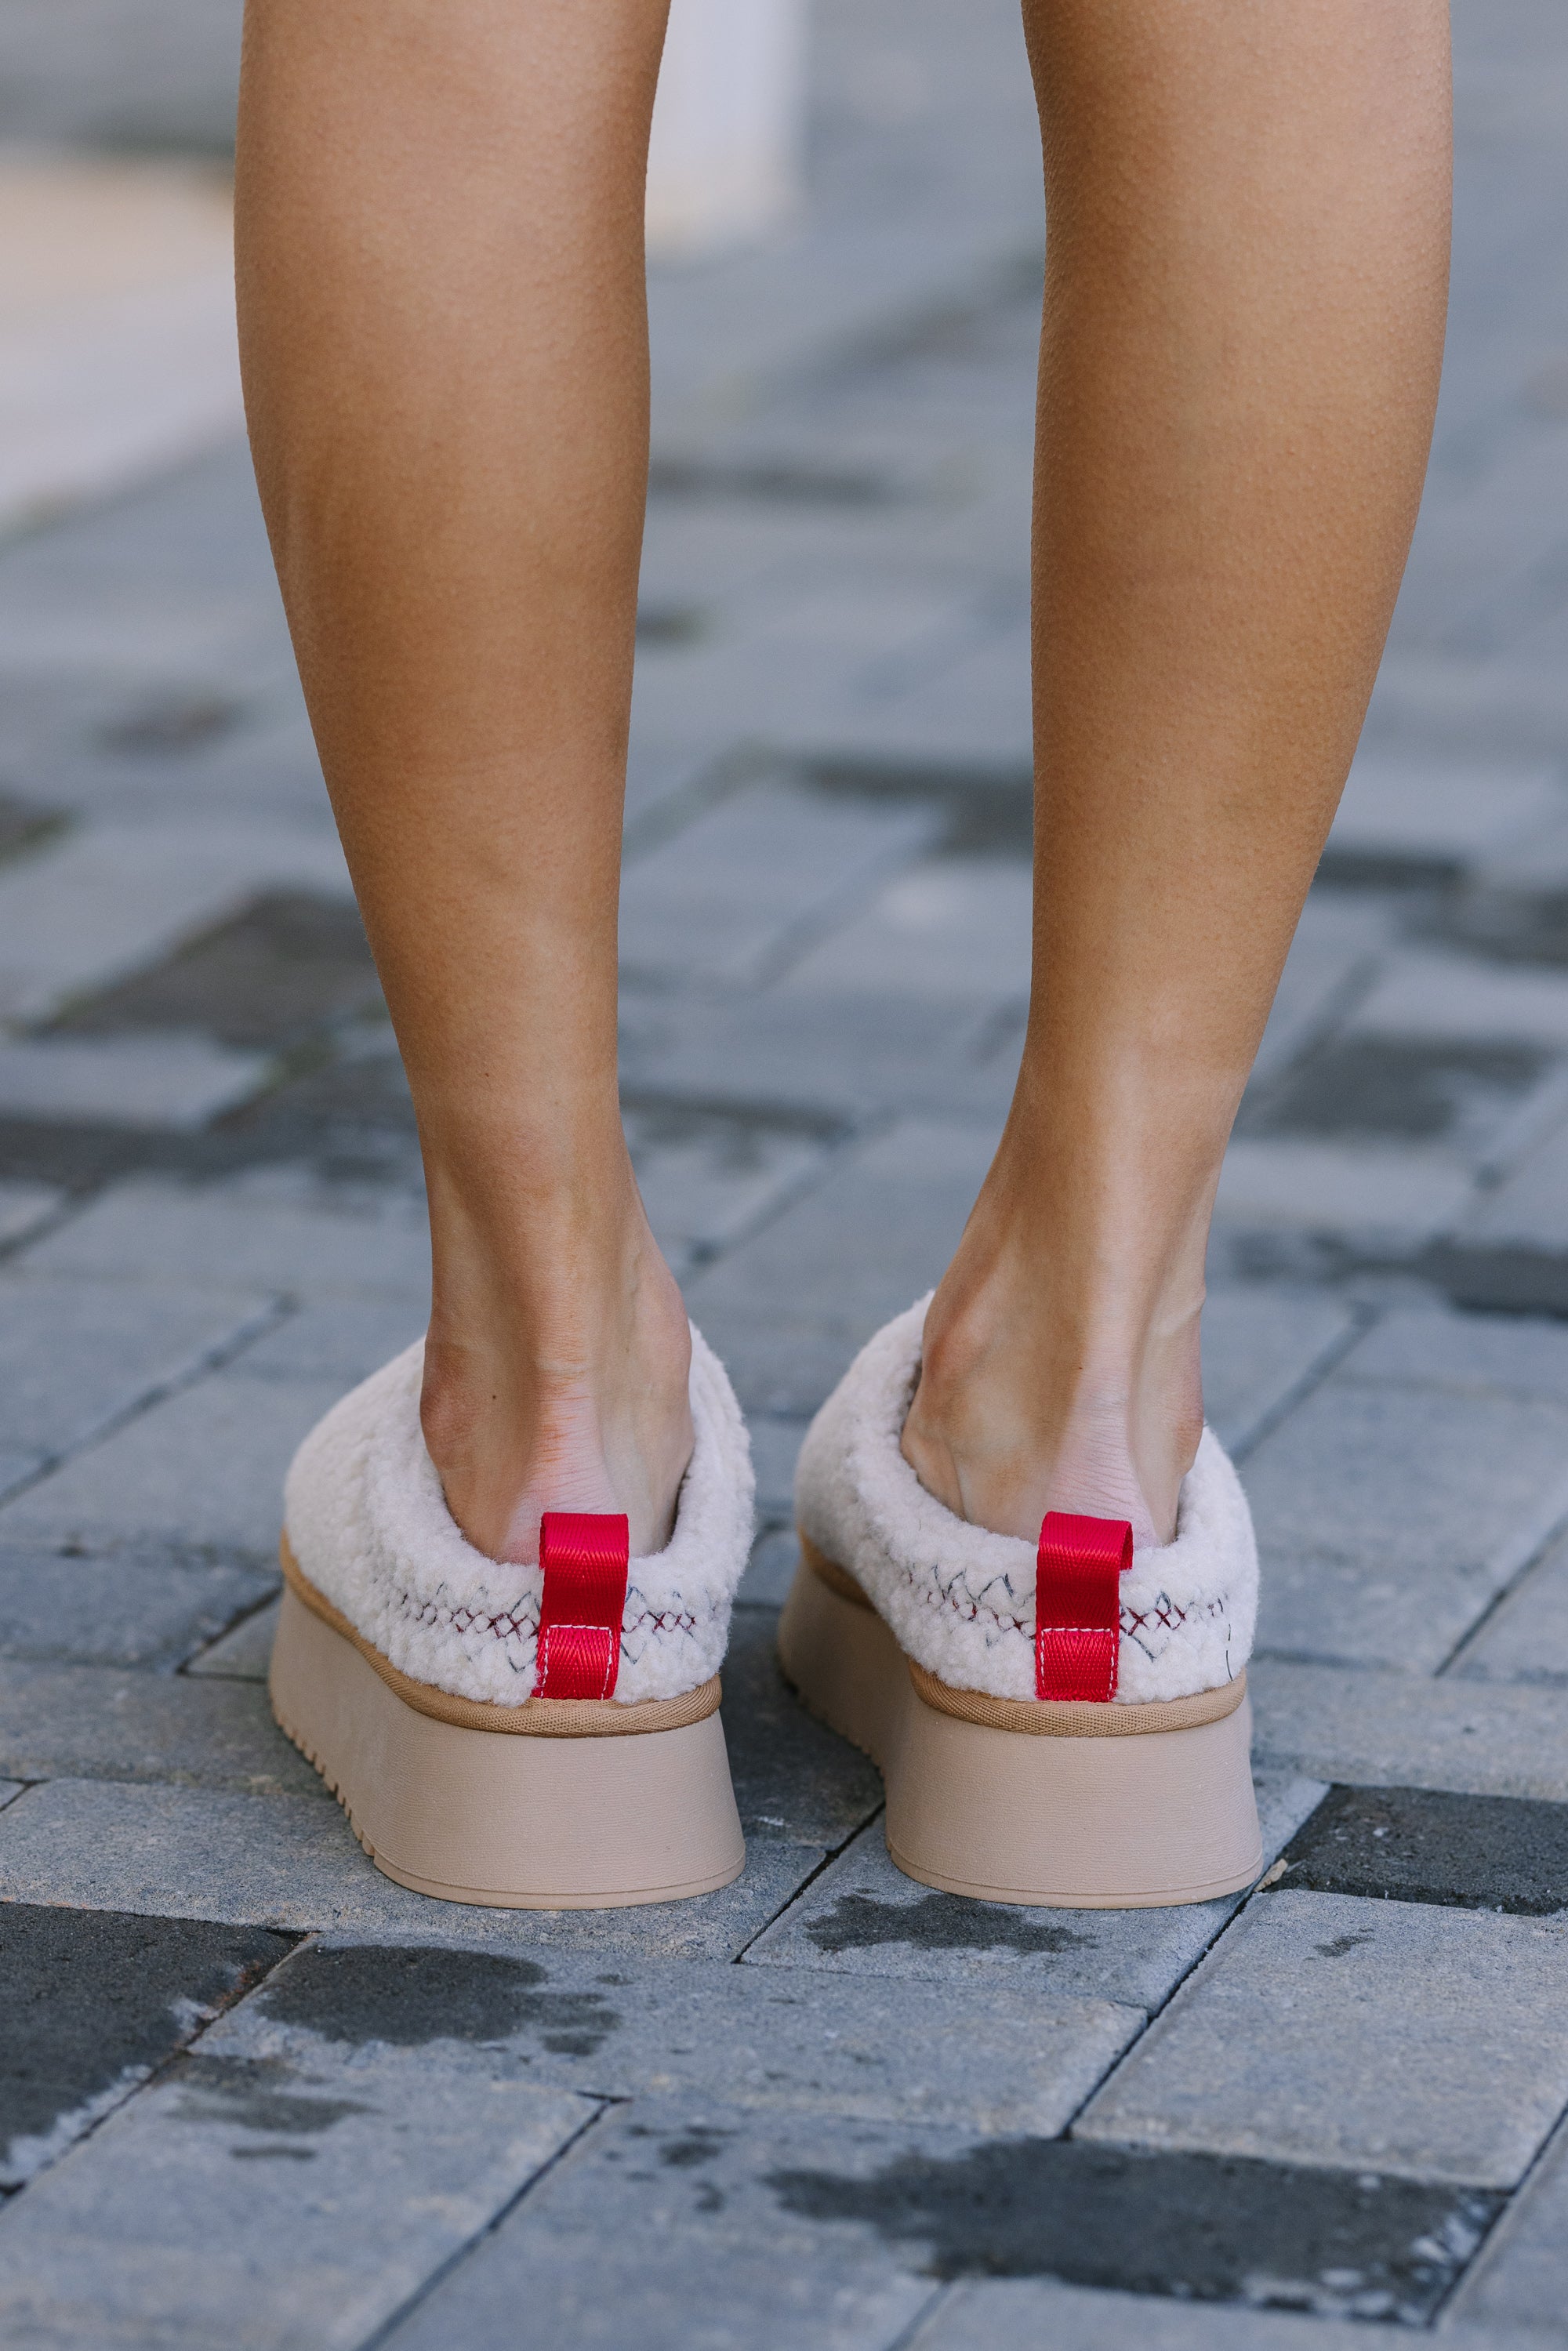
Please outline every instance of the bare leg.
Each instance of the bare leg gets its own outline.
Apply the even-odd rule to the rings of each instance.
[[[542,1509],[626,1510],[635,1551],[663,1542],[691,1443],[685,1315],[636,1196],[617,1109],[615,905],[647,438],[647,370],[642,235],[643,167],[665,0],[249,0],[239,152],[239,279],[246,396],[258,475],[322,761],[413,1088],[427,1174],[435,1274],[423,1418],[454,1514],[476,1545],[497,1556],[533,1558]]]
[[[1132,1518],[1139,1540],[1167,1540],[1203,1422],[1197,1338],[1207,1236],[1220,1161],[1295,923],[1354,750],[1407,549],[1428,449],[1445,319],[1448,213],[1448,68],[1443,0],[1326,0],[1285,8],[1248,0],[1025,0],[1044,141],[1050,231],[1039,409],[1034,556],[1037,778],[1036,926],[1031,1016],[1021,1077],[998,1158],[929,1314],[924,1372],[904,1446],[925,1486],[974,1522],[1031,1538],[1050,1506]]]

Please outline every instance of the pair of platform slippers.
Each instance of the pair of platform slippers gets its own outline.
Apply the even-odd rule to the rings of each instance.
[[[694,1328],[691,1393],[695,1444],[665,1550],[632,1559],[624,1518],[547,1513],[538,1565],[499,1564],[472,1548],[451,1518],[419,1425],[422,1345],[407,1350],[333,1407],[299,1448],[287,1481],[283,1604],[269,1679],[276,1719],[338,1796],[362,1846],[386,1876],[427,1896],[499,1907],[612,1907],[713,1892],[739,1876],[746,1857],[718,1708],[729,1615],[752,1540],[753,1481],[746,1428],[724,1369]],[[898,1447],[920,1364],[924,1300],[867,1344],[807,1433],[795,1483],[801,1562],[779,1624],[779,1662],[807,1708],[868,1753],[885,1777],[888,1853],[911,1878],[977,1899],[1077,1908],[1199,1902],[1250,1885],[1261,1867],[1246,1686],[1259,1581],[1250,1515],[1230,1461],[1207,1430],[1181,1492],[1176,1541],[1135,1553],[1124,1522],[1051,1512],[1037,1546],[967,1525],[922,1488]]]

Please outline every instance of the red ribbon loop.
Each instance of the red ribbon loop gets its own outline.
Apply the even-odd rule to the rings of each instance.
[[[540,1526],[540,1562],[544,1577],[534,1695],[554,1698],[609,1698],[616,1687],[629,1565],[629,1525],[625,1515],[546,1512]]]
[[[1132,1562],[1133,1539],[1131,1522],[1049,1511],[1042,1521],[1038,1553],[1036,1601],[1036,1688],[1038,1699],[1108,1701],[1115,1692],[1119,1658],[1120,1576]]]

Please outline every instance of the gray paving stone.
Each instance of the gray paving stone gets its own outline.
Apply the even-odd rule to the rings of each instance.
[[[1395,929],[1385,907],[1354,895],[1315,890],[1308,898],[1287,958],[1254,1068],[1253,1084],[1274,1075],[1344,1016],[1375,969],[1377,955],[1388,943]]]
[[[797,963],[781,987],[787,999],[805,993],[861,994],[886,991],[907,1000],[972,1001],[978,1004],[1027,1000],[1030,983],[1033,882],[1027,862],[1003,858],[946,857],[925,862],[895,876]]]
[[[185,1668],[189,1675],[264,1683],[267,1674],[280,1605],[276,1600],[250,1614],[190,1660]]]
[[[321,1796],[323,1783],[274,1725],[264,1694],[249,1685],[212,1679],[202,1681],[97,1667],[0,1662],[0,1771],[26,1781],[81,1778],[160,1782],[176,1785]]]
[[[1494,1040],[1526,1040],[1558,1049],[1568,1044],[1568,977],[1561,973],[1498,968],[1477,959],[1406,950],[1386,958],[1374,985],[1360,1000],[1345,1025],[1347,1032],[1490,1041]]]
[[[737,1595],[737,1604],[763,1606],[777,1610],[787,1599],[800,1560],[800,1546],[792,1525],[768,1529],[758,1536]]]
[[[966,2140],[955,2132],[846,2122],[830,2137],[816,2118],[751,2116],[733,2107],[675,2099],[643,2102],[603,2120],[393,2337],[400,2346],[454,2340],[482,2347],[509,2341],[507,2301],[539,2293],[547,2339],[594,2344],[877,2345],[890,2273],[927,2288],[905,2340],[926,2341],[945,2305],[933,2282],[970,2276],[1053,2277],[1142,2289],[1136,2309],[1159,2344],[1163,2293],[1186,2302],[1228,2299],[1418,2321],[1428,2316],[1500,2199],[1480,2191],[1198,2156],[1155,2154],[1040,2138]],[[604,2210],[626,2210],[630,2231],[604,2232]],[[591,2223],[614,2263],[591,2258]],[[1291,2338],[1277,2332],[1260,2342],[1275,2351]],[[1246,2343],[1238,2327],[1215,2339]]]
[[[30,2179],[120,2102],[220,2011],[288,1954],[290,1938],[267,1930],[9,1904],[0,1907],[0,2011],[5,2024],[0,2066],[0,2188],[15,2188]]]
[[[632,1102],[625,1113],[634,1169],[651,1225],[672,1266],[679,1270],[738,1240],[810,1180],[826,1161],[822,1136],[753,1119],[740,1120],[666,1109],[642,1109]]]
[[[401,2045],[453,2035],[482,2042],[500,2066],[518,2069],[529,2081],[613,2099],[681,2093],[771,2109],[963,2126],[981,2133],[1059,2132],[1139,2029],[1137,2011],[1093,2000],[1043,2004],[1033,1991],[995,1987],[981,2015],[966,2015],[957,2032],[951,1991],[905,1981],[801,1979],[693,1959],[661,1964],[635,1960],[606,1972],[602,1955],[534,1959],[348,1939],[340,1935],[306,1947],[246,2011],[253,2043],[309,2071],[320,2039],[358,2048],[378,2041]]]
[[[267,1299],[257,1291],[185,1289],[172,1283],[145,1289],[119,1282],[15,1276],[0,1281],[0,1442],[46,1458],[66,1452],[139,1399],[191,1374],[208,1358],[240,1343],[248,1330],[265,1325]]]
[[[1451,1669],[1456,1678],[1495,1683],[1568,1684],[1568,1541],[1558,1541],[1526,1574],[1463,1647]]]
[[[122,1183],[35,1247],[25,1260],[29,1272],[223,1287],[254,1286],[309,1295],[362,1291],[406,1295],[422,1317],[428,1299],[428,1232],[423,1211],[404,1202],[378,1203],[357,1213],[339,1212],[279,1196],[279,1188],[239,1182],[197,1188],[149,1178]]]
[[[40,1119],[98,1122],[193,1134],[256,1094],[267,1077],[269,1065],[266,1056],[226,1050],[200,1037],[173,1034],[100,1041],[69,1038],[0,1044],[0,1114]]]
[[[340,1382],[343,1393],[368,1376],[423,1334],[425,1318],[421,1305],[411,1299],[350,1296],[336,1296],[322,1300],[308,1296],[297,1311],[285,1315],[244,1352],[242,1366],[246,1377]]]
[[[988,1999],[990,1984],[1011,1981],[1050,1997],[1100,1997],[1142,2008],[1157,2007],[1224,1926],[1239,1898],[1166,1909],[1074,1912],[978,1903],[934,1891],[906,1877],[890,1862],[880,1821],[862,1832],[746,1954],[746,1964],[925,1980],[964,1988],[971,1999]],[[1267,1860],[1323,1795],[1322,1784],[1291,1775],[1258,1774]]]
[[[18,1782],[0,1782],[0,1810],[13,1801],[18,1795],[24,1792],[26,1783]]]
[[[341,849],[325,822],[308,830],[285,820],[253,825],[186,817],[177,822],[100,823],[85,826],[0,875],[0,1014],[12,1022],[42,1020],[69,998],[140,967],[259,886],[287,883],[347,892]]]
[[[911,1002],[890,995],[735,994],[710,1001],[622,987],[622,1070],[629,1083],[703,1101],[790,1106],[853,1123],[889,1110],[994,1117],[998,1128],[1012,1091],[1017,1058],[981,1059],[973,1003]]]
[[[795,1467],[808,1422],[800,1418],[781,1418],[758,1413],[747,1417],[757,1489],[758,1515],[765,1520],[792,1518]]]
[[[1348,1353],[1343,1365],[1346,1379],[1385,1380],[1409,1386],[1443,1388],[1459,1395],[1492,1392],[1568,1402],[1568,1329],[1557,1322],[1530,1321],[1518,1315],[1397,1311],[1385,1315]]]
[[[629,973],[678,976],[683,981],[757,982],[766,977],[800,943],[890,869],[921,849],[935,829],[929,812],[851,808],[779,783],[764,783],[723,802],[668,842],[631,864],[622,885],[620,953]]]
[[[827,1180],[758,1235],[687,1286],[693,1314],[724,1357],[746,1407],[789,1416],[814,1411],[858,1350],[879,1326],[936,1284],[956,1243],[996,1145],[989,1128],[907,1121],[844,1159]]]
[[[1501,2220],[1444,2313],[1439,2330],[1443,2342],[1511,2345],[1516,2329],[1533,2345],[1561,2341],[1563,2329],[1563,2247],[1568,2239],[1568,2131],[1560,2126],[1538,2166]]]
[[[1385,2172],[1508,2189],[1517,2184],[1568,2100],[1568,2044],[1554,2028],[1568,1985],[1568,1923],[1325,1894],[1278,1891],[1257,1896],[1074,2126],[1079,2137]]]
[[[1432,1672],[1568,1512],[1568,1410],[1542,1400],[1423,1389],[1355,1379],[1348,1366],[1333,1374],[1261,1443],[1248,1463],[1248,1489],[1265,1565],[1259,1631],[1260,1649],[1303,1657]]]
[[[1134,2342],[1145,2351],[1367,2351],[1364,2325],[1290,2312],[1233,2308],[1085,2290],[1046,2280],[977,2280],[953,2287],[911,2338],[910,2351],[1124,2351]],[[1515,2346],[1498,2342],[1494,2351],[1515,2351]]]
[[[1413,1250],[1461,1217],[1472,1196],[1471,1173],[1463,1162],[1437,1146],[1359,1145],[1238,1136],[1227,1151],[1215,1214],[1220,1227],[1296,1229],[1349,1236],[1369,1249]]]
[[[623,1958],[732,1958],[746,1947],[821,1864],[821,1853],[779,1839],[752,1841],[744,1875],[731,1887],[697,1900],[606,1912],[508,1911],[441,1903],[405,1890],[382,1876],[359,1848],[338,1809],[319,1796],[257,1796],[210,1788],[62,1779],[32,1788],[0,1817],[0,1897],[299,1929],[343,1929],[461,1946],[602,1954],[608,1966]]]
[[[155,1405],[68,1461],[0,1511],[0,1544],[44,1541],[104,1551],[141,1539],[159,1538],[185,1547],[214,1546],[261,1563],[275,1558],[280,1523],[283,1477],[298,1443],[342,1392],[340,1382],[255,1379],[237,1369],[211,1374]]]
[[[94,1559],[0,1544],[0,1657],[83,1665],[173,1666],[231,1623],[238,1612],[258,1600],[277,1580],[271,1572],[233,1562],[121,1549]]]
[[[1331,1363],[1356,1328],[1353,1317],[1337,1301],[1300,1291],[1219,1288],[1210,1290],[1202,1316],[1204,1396],[1207,1417],[1228,1449],[1243,1451],[1292,1395],[1322,1366]]]
[[[836,1848],[864,1823],[882,1802],[882,1780],[868,1759],[808,1715],[782,1678],[776,1655],[777,1617],[774,1609],[747,1606],[736,1609],[723,1674],[723,1717],[737,1802],[747,1834],[787,1839],[813,1848]]]
[[[21,1239],[48,1219],[62,1204],[63,1196],[51,1186],[0,1180],[0,1245],[7,1245]]]
[[[1490,1688],[1452,1675],[1435,1681],[1401,1672],[1326,1667],[1263,1657],[1249,1668],[1255,1709],[1255,1754],[1268,1765],[1360,1785],[1413,1786],[1568,1802],[1568,1752],[1563,1749],[1562,1696],[1551,1687]]]
[[[1371,1790],[1336,1786],[1294,1836],[1282,1860],[1290,1888],[1537,1916],[1568,1913],[1568,1804],[1410,1789]]]
[[[767,2182],[769,2173],[814,2161],[868,2170],[885,2154],[885,2125],[771,2115],[763,2123],[726,2104],[670,2099],[642,2101],[607,2116],[390,2338],[399,2351],[461,2343],[466,2351],[500,2351],[516,2344],[519,2304],[538,2341],[603,2351],[891,2351],[934,2294],[932,2281],[864,2224],[844,2228],[791,2215]]]
[[[453,2045],[340,2052],[318,2042],[306,2069],[257,2047],[249,2018],[207,2037],[0,2217],[5,2278],[0,2306],[6,2333],[17,2344],[211,2346],[216,2339],[253,2351],[363,2343],[497,2216],[593,2116],[591,2104],[511,2076],[483,2052]]]
[[[1465,768],[1432,758],[1397,758],[1368,749],[1357,757],[1330,837],[1331,851],[1364,857],[1430,859],[1439,862],[1462,863],[1495,851],[1552,820],[1561,810],[1561,784],[1550,766]]]
[[[1568,1127],[1559,1127],[1498,1185],[1481,1193],[1455,1225],[1454,1238],[1460,1243],[1499,1249],[1512,1248],[1558,1254],[1568,1252]]]

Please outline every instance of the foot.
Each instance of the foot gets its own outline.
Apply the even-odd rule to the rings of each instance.
[[[532,1562],[538,1557],[539,1521],[547,1510],[626,1514],[632,1556],[658,1552],[670,1539],[678,1490],[692,1453],[689,1326],[679,1291],[632,1192],[615,1232],[595,1247],[569,1228],[551,1241],[531,1234],[528,1254],[542,1278],[520,1279],[507,1251],[486,1248],[468,1230],[435,1226],[435,1298],[426,1350],[420,1414],[425,1439],[454,1518],[474,1547],[497,1560]]]
[[[1200,1300],[1160,1317],[1135,1346],[1113,1346],[1067,1312],[1050,1283],[1003,1259],[978,1283],[967,1280],[961,1253],[927,1310],[920,1378],[900,1446],[923,1485],[958,1517],[991,1531],[1036,1541],[1044,1513],[1053,1510],[1129,1520],[1138,1548],[1173,1541],[1181,1484],[1194,1460],[1204,1424],[1197,1339]]]

